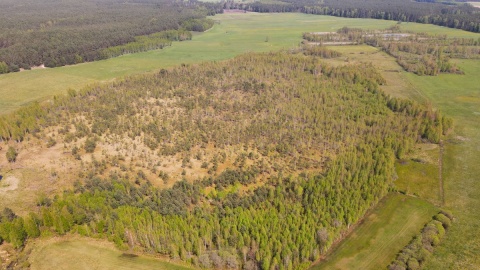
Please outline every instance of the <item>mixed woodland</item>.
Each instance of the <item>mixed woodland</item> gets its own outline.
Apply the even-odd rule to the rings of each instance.
[[[18,216],[8,208],[0,214],[0,239],[20,249],[30,238],[71,233],[108,239],[125,251],[160,254],[204,268],[231,269],[306,269],[323,254],[390,191],[395,190],[395,160],[403,158],[418,142],[438,143],[452,127],[452,121],[428,107],[413,101],[389,97],[379,89],[386,82],[371,64],[328,65],[320,58],[339,56],[323,47],[306,46],[300,49],[273,53],[250,53],[228,61],[187,65],[78,90],[69,90],[67,96],[56,97],[53,104],[33,104],[0,119],[0,139],[10,145],[13,163],[22,143],[29,140],[40,140],[47,148],[59,143],[79,165],[77,181],[73,188],[53,197],[40,198],[35,208],[27,216]],[[173,159],[181,173],[172,173],[166,163]]]
[[[462,72],[450,59],[454,58],[459,59],[480,59],[480,40],[468,38],[448,38],[444,35],[431,35],[424,33],[416,33],[401,31],[400,27],[397,25],[383,31],[366,31],[361,29],[344,27],[335,32],[306,33],[302,34],[306,44],[321,47],[327,45],[364,44],[379,48],[387,53],[396,59],[397,63],[407,71],[420,75],[434,76],[443,73],[447,73],[462,74]]]

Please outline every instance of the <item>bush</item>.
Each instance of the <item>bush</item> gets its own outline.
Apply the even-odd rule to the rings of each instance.
[[[15,150],[16,149],[10,146],[7,151],[6,156],[7,160],[12,163],[15,162],[18,155],[17,151]]]
[[[441,214],[437,214],[434,218],[436,220],[442,223],[443,227],[446,229],[448,229],[451,225],[451,221],[448,217],[443,214],[439,213]]]
[[[96,143],[94,139],[90,138],[85,141],[85,143],[84,148],[87,153],[93,153],[96,147]]]
[[[46,148],[54,147],[52,146],[56,145],[56,141],[51,137],[50,137],[46,145],[48,147]]]

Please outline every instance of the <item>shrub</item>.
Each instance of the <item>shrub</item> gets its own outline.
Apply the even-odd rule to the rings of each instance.
[[[12,163],[15,162],[18,155],[17,151],[15,150],[16,149],[10,146],[7,151],[6,156],[7,160]]]
[[[446,229],[448,229],[449,228],[451,224],[451,220],[446,216],[445,215],[440,213],[441,214],[437,214],[434,218],[436,220],[442,223],[443,227]]]
[[[84,148],[87,153],[93,153],[96,147],[96,143],[94,139],[92,138],[90,138],[85,141]]]

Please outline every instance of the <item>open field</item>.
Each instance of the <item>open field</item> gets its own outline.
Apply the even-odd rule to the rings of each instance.
[[[408,79],[422,91],[436,107],[455,119],[456,135],[446,143],[443,162],[444,168],[445,202],[445,208],[451,210],[456,217],[456,221],[435,253],[433,258],[425,269],[480,269],[480,242],[477,237],[480,226],[480,177],[480,121],[480,79],[477,74],[480,69],[480,61],[470,60],[456,60],[456,64],[465,71],[466,75],[442,75],[435,77],[420,77],[408,74]]]
[[[78,237],[71,239],[63,238],[47,240],[43,242],[33,244],[33,250],[29,259],[32,270],[63,269],[73,270],[94,269],[111,270],[124,269],[136,269],[141,270],[145,269],[174,270],[183,270],[192,269],[187,267],[144,256],[130,256],[116,250],[111,243],[105,241]]]
[[[9,112],[32,101],[46,98],[64,93],[69,88],[77,89],[94,82],[107,81],[128,75],[152,71],[182,63],[195,63],[212,60],[224,60],[248,51],[268,51],[294,47],[301,41],[302,32],[327,31],[334,31],[344,26],[356,27],[369,29],[390,27],[397,22],[392,21],[365,19],[354,19],[291,13],[277,14],[240,13],[238,14],[226,14],[216,15],[213,19],[220,22],[207,32],[195,35],[192,41],[174,42],[173,46],[165,49],[133,54],[101,61],[50,69],[39,69],[17,73],[13,73],[0,76],[0,113]],[[419,31],[428,31],[434,33],[465,37],[478,37],[479,35],[463,31],[436,26],[411,23],[405,23],[401,26],[408,30]]]
[[[436,207],[420,199],[393,193],[384,198],[378,205],[365,219],[363,223],[327,257],[327,260],[316,266],[311,268],[316,270],[323,269],[385,269],[395,256],[397,252],[405,246],[411,239],[431,218],[437,211]]]
[[[398,178],[395,182],[395,185],[399,190],[426,200],[437,205],[442,205],[442,194],[440,194],[439,162],[440,148],[436,144],[429,144],[425,145],[419,145],[414,153],[410,155],[410,159],[408,159],[397,162],[396,167]]]

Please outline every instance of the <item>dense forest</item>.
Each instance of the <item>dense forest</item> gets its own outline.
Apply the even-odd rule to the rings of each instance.
[[[434,1],[428,1],[424,2],[416,1],[392,0],[365,0],[360,2],[353,0],[326,0],[322,1],[312,0],[281,0],[277,1],[256,1],[252,3],[229,1],[224,2],[224,8],[235,8],[258,12],[301,12],[309,14],[327,15],[352,18],[369,18],[434,24],[474,32],[480,32],[480,9],[476,9],[467,4],[463,3],[448,5]]]
[[[59,196],[39,200],[37,208],[27,216],[18,216],[7,208],[1,213],[0,238],[20,248],[27,239],[41,235],[75,233],[83,235],[108,238],[124,250],[158,253],[205,268],[232,269],[305,269],[322,254],[390,190],[395,179],[394,162],[410,151],[417,141],[438,142],[451,127],[451,121],[440,114],[414,102],[388,97],[378,87],[386,82],[370,64],[355,64],[333,67],[321,61],[320,56],[336,57],[325,48],[305,48],[287,52],[247,54],[226,62],[186,65],[152,74],[132,77],[105,85],[95,85],[79,91],[70,90],[68,96],[56,98],[53,105],[34,104],[0,120],[0,138],[14,146],[28,138],[39,138],[48,146],[62,144],[82,166],[75,187]],[[172,174],[162,164],[173,158],[182,171],[180,175]],[[169,188],[158,189],[159,182],[172,183]]]
[[[113,0],[63,1],[52,0],[42,1],[23,0],[17,1],[5,0],[0,2],[0,67],[0,73],[13,72],[38,66],[54,67],[103,59],[117,55],[121,51],[135,52],[155,48],[161,48],[174,39],[165,36],[159,41],[157,36],[146,41],[151,34],[169,30],[190,31],[203,31],[211,27],[213,23],[204,19],[206,15],[215,13],[214,9],[209,9],[194,1],[184,2],[165,0],[140,0],[133,3]],[[115,47],[106,53],[105,49]],[[127,46],[119,50],[118,46]]]

